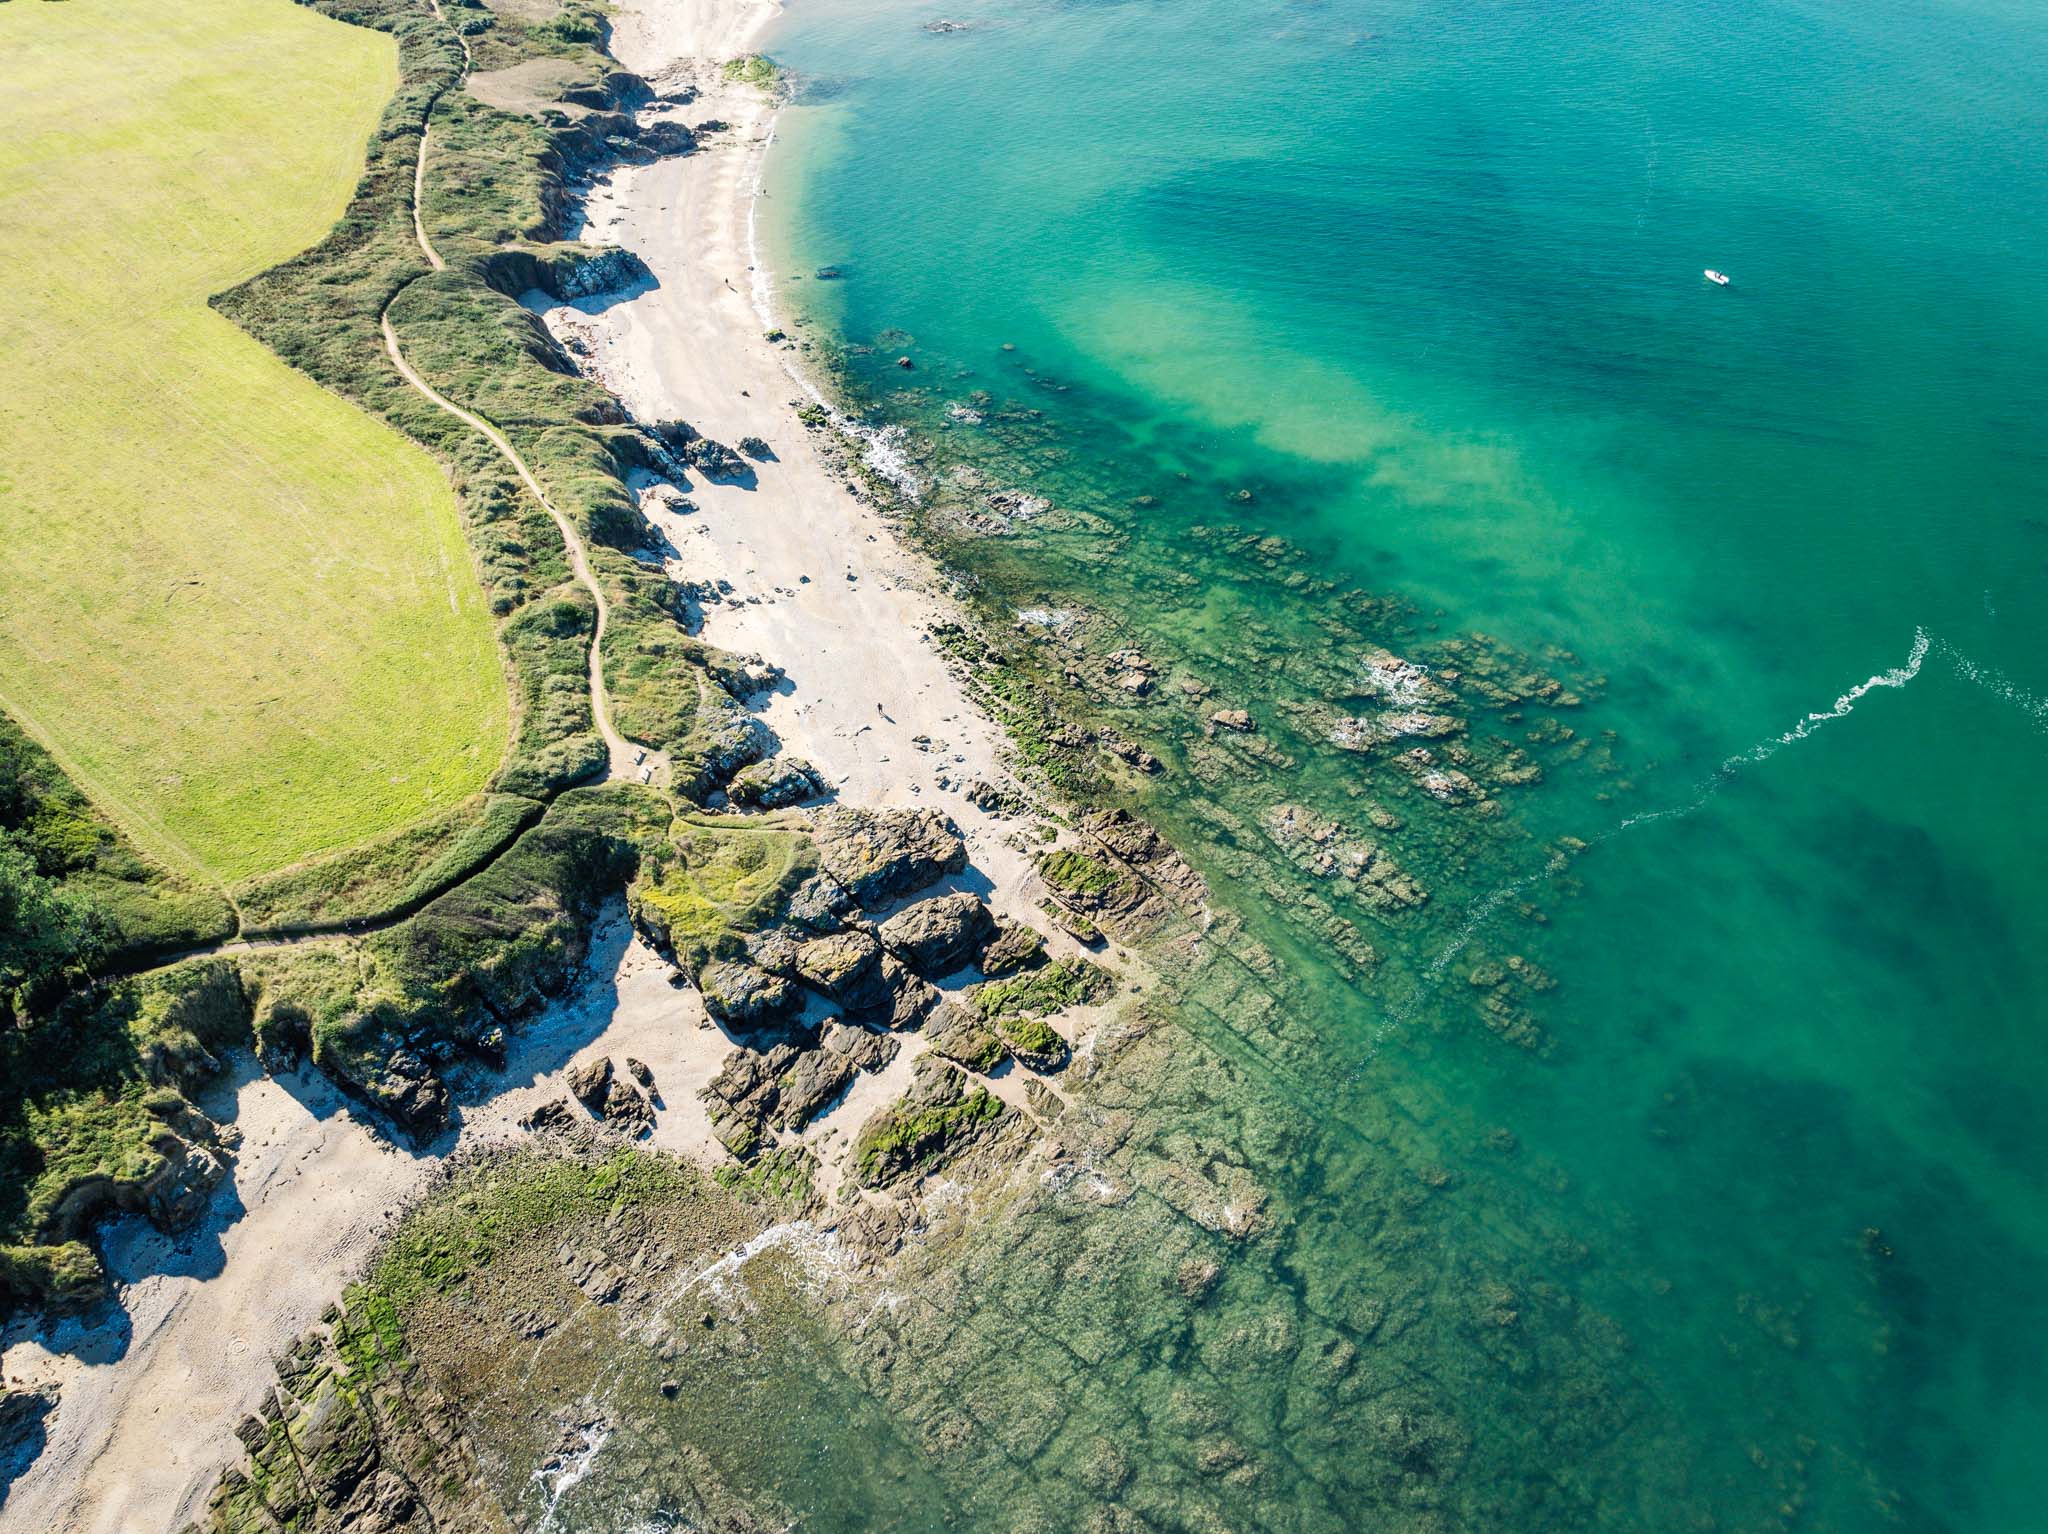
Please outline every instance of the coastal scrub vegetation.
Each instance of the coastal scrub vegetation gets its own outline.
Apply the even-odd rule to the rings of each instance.
[[[722,69],[727,80],[736,83],[752,85],[764,89],[772,85],[777,78],[777,69],[772,61],[760,54],[752,54],[727,61]]]
[[[0,1028],[47,998],[51,986],[102,964],[125,961],[196,945],[233,931],[234,915],[225,898],[143,854],[13,721],[0,714]]]
[[[745,935],[766,926],[780,915],[793,891],[817,869],[817,854],[804,831],[751,821],[739,829],[686,815],[678,817],[669,834],[649,846],[630,896],[636,922],[663,943],[681,967],[694,974],[712,960],[740,953]]]
[[[190,1199],[209,1193],[217,1167],[212,1124],[190,1107],[189,1096],[221,1073],[225,1054],[248,1041],[248,1020],[239,977],[233,965],[215,960],[185,964],[69,999],[46,1017],[0,1032],[0,1250],[0,1310],[15,1305],[75,1305],[98,1297],[98,1269],[81,1244],[101,1217],[118,1209],[176,1219]]]

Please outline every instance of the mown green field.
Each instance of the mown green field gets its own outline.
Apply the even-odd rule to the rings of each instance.
[[[229,882],[414,822],[478,790],[502,758],[508,727],[507,684],[448,483],[428,454],[284,364],[206,305],[207,297],[319,240],[361,176],[366,139],[398,78],[391,38],[331,22],[284,0],[96,0],[72,5],[0,5],[0,270],[8,275],[0,343],[0,700],[144,846],[175,863]]]

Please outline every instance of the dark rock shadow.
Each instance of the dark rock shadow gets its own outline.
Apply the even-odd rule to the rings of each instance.
[[[621,900],[609,902],[593,924],[583,983],[553,1001],[515,1029],[509,1029],[504,1068],[465,1067],[447,1078],[453,1104],[449,1129],[434,1141],[433,1151],[440,1155],[452,1150],[461,1130],[463,1107],[486,1104],[507,1091],[533,1086],[543,1077],[563,1069],[575,1055],[603,1032],[620,1005],[616,973],[634,934]]]
[[[602,292],[563,299],[555,299],[548,307],[566,307],[586,315],[597,316],[620,304],[629,302],[660,287],[659,280],[649,271],[647,274],[628,283]]]
[[[5,1508],[12,1483],[32,1465],[40,1455],[47,1441],[46,1420],[56,1404],[56,1393],[47,1391],[18,1391],[0,1396],[0,1510]]]

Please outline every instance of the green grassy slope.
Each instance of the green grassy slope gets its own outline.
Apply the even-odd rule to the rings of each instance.
[[[279,0],[199,0],[169,8],[122,0],[90,6],[0,6],[0,268],[9,273],[8,322],[0,330],[0,700],[145,847],[175,864],[229,882],[418,821],[478,791],[502,758],[509,723],[506,681],[448,483],[427,454],[283,363],[205,304],[207,296],[319,240],[361,175],[364,142],[397,81],[392,42]]]

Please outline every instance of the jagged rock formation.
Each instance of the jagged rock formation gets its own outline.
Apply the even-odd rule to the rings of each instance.
[[[966,846],[950,820],[937,810],[870,810],[835,806],[818,814],[814,832],[822,870],[864,907],[873,907],[916,891],[966,867]]]

